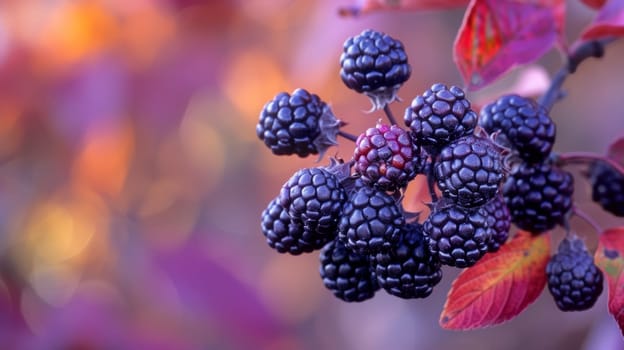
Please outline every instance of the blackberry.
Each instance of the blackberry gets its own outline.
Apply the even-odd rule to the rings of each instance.
[[[340,239],[351,249],[362,254],[372,254],[389,249],[396,244],[400,236],[401,229],[405,222],[402,212],[393,198],[384,192],[370,187],[360,187],[352,196],[344,206],[338,229]]]
[[[411,70],[404,48],[401,42],[384,33],[368,29],[355,36],[350,38],[345,41],[340,59],[341,68],[340,73],[341,79],[347,87],[357,92],[366,94],[371,100],[373,104],[373,109],[380,109],[397,99],[396,93],[402,84],[410,78]]]
[[[548,288],[556,303],[559,309],[563,311],[582,311],[591,308],[599,297],[603,289],[603,275],[601,271],[594,263],[593,258],[587,250],[583,241],[577,238],[565,238],[560,244],[558,248],[558,252],[552,256],[546,268],[546,272],[548,280]]]
[[[340,181],[338,177],[324,168],[305,168],[296,172],[283,186],[280,192],[279,199],[281,205],[288,210],[288,214],[294,219],[301,221],[305,229],[318,232],[319,234],[335,236],[339,217],[344,203],[346,199],[346,193],[340,184]]]
[[[535,164],[521,163],[517,170],[507,179],[503,187],[503,194],[506,204],[510,211],[512,220],[518,227],[536,234],[552,229],[558,224],[562,224],[566,213],[571,209],[574,187],[573,176],[568,172],[546,163]]]
[[[488,246],[491,236],[491,232],[487,226],[487,214],[482,208],[476,209],[467,209],[453,205],[435,207],[423,225],[424,232],[428,239],[429,251],[440,260],[443,264],[462,268],[474,265],[488,250]]]
[[[480,114],[479,125],[490,134],[499,131],[510,148],[516,150],[521,158],[526,162],[537,163],[542,161],[548,157],[555,141],[556,131],[556,126],[549,116],[548,112],[531,99],[513,94],[503,96],[494,102],[483,107]]]
[[[431,154],[437,154],[442,147],[461,137],[472,133],[477,123],[477,114],[470,108],[470,103],[466,98],[463,90],[455,86],[449,88],[445,85],[439,83],[434,85],[421,95],[415,97],[405,112],[404,120],[406,124],[412,131],[415,142],[423,146]]]
[[[509,236],[509,232],[511,225],[511,216],[509,210],[505,204],[502,195],[497,195],[482,207],[488,216],[486,217],[488,229],[491,233],[491,238],[488,245],[488,251],[493,252],[498,251],[501,245],[503,245],[507,240]]]
[[[308,253],[321,248],[332,238],[327,235],[321,235],[316,232],[304,228],[301,222],[292,219],[285,208],[281,206],[277,198],[270,202],[266,209],[262,212],[261,227],[264,235],[269,246],[281,253],[288,253],[294,255],[298,255],[304,253]]]
[[[271,150],[276,155],[289,155],[296,154],[301,157],[305,157],[311,154],[323,154],[327,148],[337,144],[336,137],[341,124],[333,114],[328,106],[317,95],[310,93],[304,89],[297,89],[290,95],[285,92],[281,92],[265,105],[260,114],[259,121],[256,127],[256,134]]]
[[[444,196],[453,200],[456,204],[466,207],[474,207],[483,205],[497,194],[500,185],[503,178],[503,167],[501,155],[489,139],[481,138],[469,134],[457,140],[442,149],[438,160],[435,164],[434,170],[438,185]]]
[[[379,287],[373,270],[370,263],[370,259],[368,255],[360,254],[348,249],[340,240],[335,240],[326,244],[320,251],[320,275],[326,288],[333,292],[336,297],[348,302],[360,302],[372,298]]]
[[[600,162],[596,162],[591,165],[589,172],[590,179],[592,186],[592,199],[603,207],[602,208],[616,216],[624,217],[624,176],[618,172],[612,167]]]
[[[361,175],[362,181],[369,185],[374,185],[380,189],[390,191],[394,191],[405,187],[409,181],[415,177],[417,173],[421,172],[426,158],[421,155],[419,147],[413,144],[410,136],[406,131],[395,125],[390,126],[379,124],[374,128],[370,128],[358,137],[354,153],[355,167],[355,172]]]
[[[381,252],[371,257],[378,283],[390,294],[403,298],[425,298],[431,294],[434,286],[442,279],[441,263],[430,254],[421,224],[406,224],[403,230],[399,244],[387,252]]]

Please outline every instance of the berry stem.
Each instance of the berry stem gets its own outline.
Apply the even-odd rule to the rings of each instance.
[[[591,163],[595,161],[600,161],[605,163],[624,176],[624,166],[609,158],[601,155],[589,152],[566,152],[555,156],[555,163],[560,165],[564,165],[576,163],[587,164]]]
[[[354,135],[344,131],[340,130],[338,131],[338,135],[344,138],[353,142],[356,142],[357,138],[358,137]]]
[[[548,111],[550,111],[555,102],[562,98],[564,94],[561,89],[563,84],[568,76],[574,73],[580,64],[587,59],[591,57],[595,57],[598,58],[603,56],[605,47],[609,43],[615,40],[615,38],[604,38],[606,39],[588,41],[584,42],[579,45],[571,52],[567,56],[567,61],[559,71],[555,75],[547,92],[543,95],[538,103]]]
[[[438,201],[438,197],[436,192],[435,189],[435,179],[433,169],[433,164],[432,164],[428,167],[427,172],[427,182],[431,200],[434,203]]]
[[[578,208],[578,207],[574,206],[572,209],[572,214],[580,218],[590,225],[598,234],[601,234],[603,231],[601,227],[593,218],[583,211]]]
[[[566,234],[566,238],[570,236],[571,231],[571,227],[570,220],[573,213],[571,209],[569,212],[567,212],[563,219],[562,225],[564,228]]]
[[[389,105],[387,102],[384,106],[384,111],[388,119],[392,125],[397,125],[396,119],[395,119],[393,114],[389,107]]]

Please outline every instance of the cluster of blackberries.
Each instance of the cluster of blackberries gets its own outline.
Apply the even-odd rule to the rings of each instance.
[[[329,166],[300,169],[283,186],[279,194],[262,213],[262,231],[269,245],[281,253],[299,254],[320,250],[320,274],[325,286],[344,301],[361,301],[371,298],[380,287],[392,295],[404,298],[425,298],[442,278],[441,266],[470,267],[487,253],[496,251],[508,240],[511,223],[538,235],[564,222],[572,206],[573,176],[554,165],[550,156],[555,137],[555,126],[547,113],[532,100],[514,95],[503,96],[476,114],[461,88],[437,83],[415,98],[404,112],[404,127],[397,125],[387,105],[396,100],[399,88],[410,77],[411,69],[401,41],[371,29],[345,41],[340,61],[342,79],[347,87],[370,97],[374,111],[383,109],[391,123],[379,122],[355,138],[339,129],[344,125],[318,96],[303,89],[296,89],[291,95],[283,91],[263,107],[256,130],[258,137],[277,155],[296,154],[301,157],[324,153],[328,147],[337,144],[336,138],[339,134],[355,141],[353,156],[348,162],[332,159]],[[569,305],[589,305],[588,295],[600,295],[602,277],[587,252],[577,247],[580,243],[564,241],[549,265],[549,287],[562,309],[575,309]],[[432,199],[430,214],[426,218],[405,211],[401,203],[406,186],[417,176],[426,176]],[[583,274],[576,270],[570,272],[570,263],[583,264]],[[581,288],[578,279],[585,281]]]
[[[488,138],[475,132],[478,119],[463,91],[459,87],[436,84],[412,101],[404,113],[405,128],[395,124],[392,116],[390,124],[377,123],[356,138],[352,159],[346,162],[333,159],[330,165],[299,170],[283,186],[280,193],[262,213],[262,230],[269,245],[279,252],[296,255],[320,249],[320,273],[324,283],[338,297],[347,301],[361,301],[372,297],[379,288],[402,298],[425,298],[442,278],[442,264],[460,267],[470,267],[487,252],[497,250],[507,239],[511,220],[498,190],[504,178],[503,158],[500,149]],[[328,146],[334,145],[342,124],[319,97],[303,89],[297,89],[292,94],[280,93],[263,107],[256,130],[258,136],[277,155],[296,154],[303,157],[324,152]],[[377,31],[367,30],[345,42],[344,51],[340,59],[342,80],[350,88],[371,98],[375,110],[383,109],[397,98],[395,94],[412,73],[403,46],[399,41]],[[419,175],[426,176],[440,188],[443,198],[431,204],[431,213],[422,224],[417,221],[418,215],[403,211],[401,200],[408,183]]]
[[[520,228],[538,234],[554,228],[558,224],[563,224],[565,218],[572,206],[572,197],[574,186],[572,174],[553,165],[550,155],[555,140],[556,130],[555,125],[546,111],[531,99],[515,95],[505,95],[482,109],[478,124],[487,132],[495,135],[497,141],[510,149],[519,160],[504,185],[503,192],[506,204],[511,213],[512,221]]]
[[[536,234],[541,234],[552,229],[557,225],[563,225],[572,208],[574,185],[572,174],[556,166],[551,155],[556,133],[555,126],[548,113],[533,100],[516,95],[505,95],[482,109],[479,121],[479,125],[494,137],[498,143],[508,148],[517,160],[503,187],[503,195],[505,203],[511,214],[511,221],[520,228]],[[582,240],[575,238],[567,237],[560,242],[557,254],[553,255],[548,265],[547,272],[549,289],[558,307],[564,311],[575,311],[589,309],[601,294],[603,277],[601,272],[595,265]]]

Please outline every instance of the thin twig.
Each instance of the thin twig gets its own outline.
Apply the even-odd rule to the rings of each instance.
[[[597,233],[597,234],[601,234],[603,231],[600,225],[590,216],[575,206],[572,210],[572,213],[576,216],[580,218],[590,225]]]
[[[604,162],[618,172],[624,177],[624,166],[618,163],[612,159],[601,155],[589,152],[564,152],[566,153],[559,154],[555,156],[555,162],[558,164],[563,165],[575,163],[588,164],[597,161]]]
[[[571,227],[570,220],[573,213],[570,209],[564,216],[562,223],[562,225],[564,229],[566,234],[566,238],[570,237],[571,231]]]
[[[358,137],[354,135],[344,131],[340,130],[338,131],[338,135],[344,138],[353,142],[356,142],[357,138]]]
[[[609,43],[615,40],[615,38],[607,38],[603,39],[584,42],[578,46],[568,55],[566,64],[556,73],[547,92],[543,95],[539,101],[539,104],[549,112],[556,101],[560,99],[563,95],[561,88],[564,82],[569,75],[574,73],[580,64],[587,59],[591,57],[603,57],[605,46]]]
[[[438,201],[438,197],[436,192],[435,189],[435,179],[433,171],[433,164],[428,165],[427,174],[427,179],[428,189],[431,197],[431,201],[435,203],[436,202]]]
[[[396,119],[395,119],[393,114],[389,107],[389,104],[386,103],[384,106],[384,111],[388,119],[392,125],[397,125]]]

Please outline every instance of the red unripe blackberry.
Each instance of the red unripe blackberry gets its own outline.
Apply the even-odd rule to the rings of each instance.
[[[498,251],[501,245],[502,245],[508,240],[511,223],[511,214],[504,201],[502,195],[498,195],[483,206],[484,212],[485,210],[488,229],[491,233],[491,238],[488,245],[488,251],[493,252]]]
[[[288,210],[288,213],[292,219],[300,221],[307,230],[319,232],[319,234],[330,235],[332,238],[336,236],[338,220],[344,203],[346,199],[346,193],[337,176],[324,168],[305,168],[296,172],[283,186],[278,197],[281,205]]]
[[[304,253],[308,253],[321,248],[333,238],[329,235],[324,235],[312,230],[306,229],[300,221],[296,220],[292,220],[287,210],[280,205],[277,198],[270,202],[266,209],[262,212],[261,221],[261,227],[268,245],[280,253],[288,253],[294,255],[298,255]]]
[[[605,210],[616,216],[624,217],[624,176],[611,167],[601,162],[595,162],[590,168],[589,174],[592,187],[592,199],[600,205]]]
[[[379,287],[373,270],[370,263],[370,257],[365,254],[359,254],[347,248],[340,240],[335,240],[328,243],[321,249],[320,256],[320,274],[326,288],[333,292],[336,297],[347,302],[360,302],[372,298]]]
[[[422,171],[426,157],[422,156],[419,147],[412,143],[411,137],[406,131],[395,125],[379,124],[375,127],[367,130],[357,138],[354,154],[355,165],[354,169],[356,173],[360,174],[364,184],[373,185],[381,190],[394,191],[405,187],[409,181]]]
[[[406,125],[410,128],[415,142],[425,147],[428,152],[433,155],[437,154],[442,147],[461,137],[472,133],[477,123],[477,115],[471,108],[470,103],[466,98],[463,90],[455,86],[448,87],[439,83],[434,85],[421,95],[414,97],[410,107],[406,108],[404,119]]]
[[[341,70],[340,75],[342,80],[348,88],[367,95],[371,100],[375,109],[380,109],[397,98],[396,93],[400,87],[411,76],[411,69],[402,43],[388,35],[368,28],[358,35],[350,38],[345,41],[340,59]]]
[[[502,156],[489,139],[482,138],[472,135],[468,135],[454,141],[442,149],[434,168],[437,183],[444,196],[453,200],[456,204],[466,207],[474,207],[483,205],[496,195],[504,177]]]
[[[467,209],[455,205],[435,207],[423,225],[424,232],[428,239],[429,250],[443,264],[462,268],[474,265],[488,250],[488,246],[491,236],[491,232],[487,226],[487,215],[482,208],[476,209]]]
[[[503,194],[505,202],[511,213],[512,222],[522,229],[536,234],[544,232],[553,228],[558,224],[562,224],[565,216],[572,206],[572,197],[574,189],[574,180],[572,174],[548,163],[531,164],[523,162],[514,173],[509,176],[503,187]]]
[[[338,227],[339,238],[345,243],[347,247],[361,254],[372,254],[389,249],[397,243],[400,237],[400,233],[405,221],[402,211],[391,196],[380,190],[366,186],[358,189],[344,205]]]
[[[551,257],[546,269],[546,273],[548,278],[548,288],[556,303],[559,309],[563,311],[582,311],[591,308],[599,297],[603,289],[603,276],[602,272],[594,263],[593,257],[588,252],[583,241],[577,238],[567,238],[560,242],[557,253]]]
[[[275,155],[287,155],[296,154],[301,157],[305,157],[311,154],[322,154],[331,146],[337,144],[336,139],[340,124],[327,105],[317,95],[310,93],[304,89],[296,89],[291,95],[285,92],[281,92],[265,105],[260,114],[259,121],[256,127],[256,134]]]
[[[503,96],[494,102],[483,107],[480,114],[479,125],[490,134],[499,131],[510,148],[516,150],[521,158],[526,162],[537,163],[542,161],[548,157],[555,141],[556,131],[556,126],[549,116],[548,112],[531,99],[512,94]]]
[[[400,241],[388,251],[378,253],[372,256],[372,261],[379,285],[390,294],[403,298],[425,298],[431,294],[434,286],[439,283],[442,277],[441,264],[429,251],[426,239],[422,231],[422,225],[416,224],[406,224],[402,231]]]

